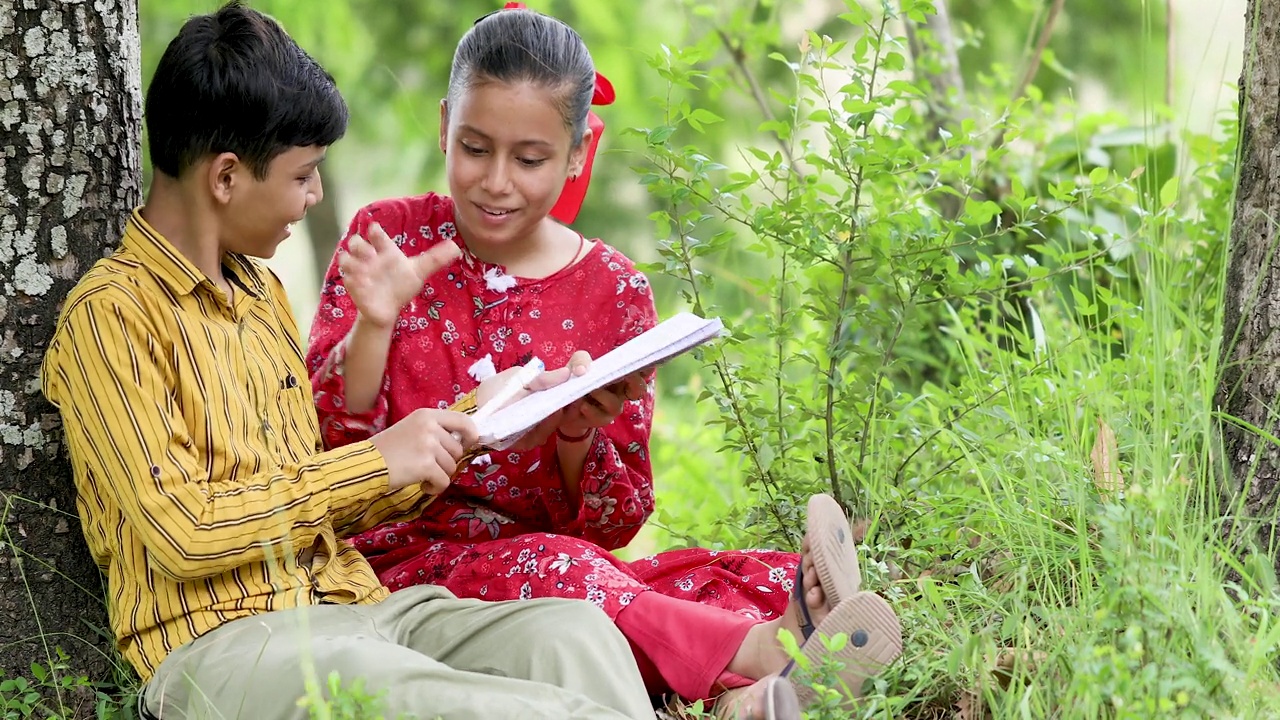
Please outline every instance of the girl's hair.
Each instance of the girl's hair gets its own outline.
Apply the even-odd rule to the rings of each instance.
[[[545,15],[525,9],[506,9],[492,13],[478,21],[461,39],[453,57],[447,98],[453,105],[464,90],[490,82],[514,83],[525,82],[551,90],[575,149],[583,138],[595,86],[596,72],[592,59],[581,37],[565,23]]]

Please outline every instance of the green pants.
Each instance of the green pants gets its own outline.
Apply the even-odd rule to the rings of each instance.
[[[381,604],[360,606],[324,605],[269,613],[228,623],[171,653],[145,688],[142,705],[159,720],[306,720],[309,711],[299,706],[309,676],[322,688],[329,673],[337,671],[345,688],[360,677],[368,694],[383,692],[383,717],[392,720],[402,717],[453,720],[548,719],[653,720],[654,714],[629,644],[603,612],[584,601],[549,599],[494,603],[457,599],[441,587],[423,586],[397,592]]]

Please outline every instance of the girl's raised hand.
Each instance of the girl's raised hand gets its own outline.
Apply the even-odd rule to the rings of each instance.
[[[397,319],[402,309],[422,288],[427,278],[450,263],[461,254],[460,248],[452,242],[440,242],[421,254],[408,258],[377,222],[369,226],[367,239],[357,235],[350,237],[346,251],[339,257],[339,268],[343,277],[343,283],[358,311],[367,321],[378,327],[390,327]]]

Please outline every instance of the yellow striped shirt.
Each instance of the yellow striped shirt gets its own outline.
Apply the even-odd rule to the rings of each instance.
[[[110,620],[121,651],[146,681],[170,651],[229,621],[269,611],[317,603],[368,603],[388,594],[361,555],[340,537],[419,512],[431,499],[416,487],[389,494],[386,463],[370,441],[322,452],[316,414],[297,330],[281,283],[269,269],[239,255],[225,257],[227,277],[236,287],[234,307],[219,288],[134,212],[129,220],[120,250],[95,264],[68,296],[41,370],[44,394],[61,412],[78,492],[78,509],[90,550],[108,577]]]

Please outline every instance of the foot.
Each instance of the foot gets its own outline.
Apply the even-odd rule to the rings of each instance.
[[[809,537],[807,535],[802,544],[799,576],[801,584],[802,592],[798,593],[793,590],[786,611],[779,621],[781,627],[792,633],[798,644],[803,644],[806,639],[803,633],[803,627],[806,621],[815,626],[821,623],[830,612],[834,604],[828,597],[813,560]],[[803,605],[799,602],[798,595],[803,597]]]
[[[801,710],[795,689],[790,682],[775,675],[770,675],[749,686],[728,690],[718,698],[715,705],[715,720],[799,720]]]
[[[750,678],[761,678],[781,672],[790,660],[778,639],[779,630],[785,629],[795,637],[797,644],[803,644],[805,640],[802,630],[806,608],[811,621],[815,626],[823,621],[831,610],[810,555],[808,538],[802,544],[800,577],[804,602],[804,610],[794,591],[782,617],[755,625],[748,632],[736,655],[727,668],[731,672]]]

